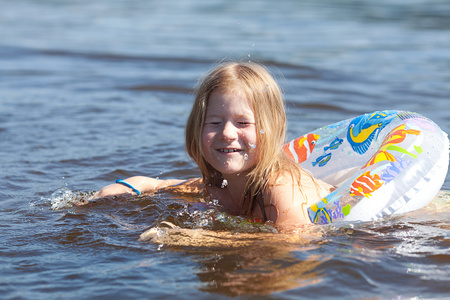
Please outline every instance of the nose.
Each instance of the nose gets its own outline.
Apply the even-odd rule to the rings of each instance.
[[[237,128],[230,122],[226,122],[223,127],[220,138],[223,140],[228,141],[236,139],[238,136]]]

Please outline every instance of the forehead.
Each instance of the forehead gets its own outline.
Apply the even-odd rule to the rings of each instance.
[[[208,98],[206,110],[207,113],[213,111],[221,110],[223,111],[228,110],[232,110],[235,112],[249,112],[253,113],[253,108],[251,102],[244,91],[241,90],[225,91],[222,89],[217,89],[210,94]]]

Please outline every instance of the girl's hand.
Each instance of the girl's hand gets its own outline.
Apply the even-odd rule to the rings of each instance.
[[[179,184],[185,181],[183,180],[162,180],[148,177],[140,176],[136,176],[125,179],[126,182],[130,184],[142,193],[151,193],[163,188],[173,185]],[[136,195],[136,192],[131,188],[123,184],[115,183],[109,185],[102,188],[91,196],[88,200],[91,200],[99,198],[111,198],[115,196],[129,196]]]

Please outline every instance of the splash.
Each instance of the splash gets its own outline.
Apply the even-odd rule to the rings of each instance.
[[[225,179],[223,179],[221,187],[222,189],[226,187],[228,185],[228,181]]]
[[[52,193],[49,198],[41,197],[45,201],[49,201],[51,205],[51,210],[58,210],[70,208],[84,201],[88,194],[71,191],[70,189],[65,188],[61,188]]]

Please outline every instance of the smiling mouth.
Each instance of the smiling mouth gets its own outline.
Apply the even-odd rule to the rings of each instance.
[[[239,152],[242,150],[236,149],[217,149],[217,151],[224,153],[230,153]]]

